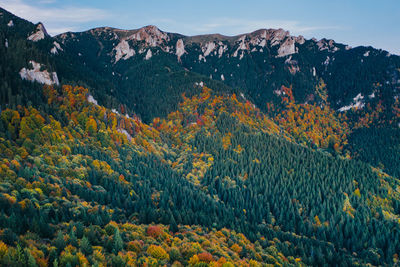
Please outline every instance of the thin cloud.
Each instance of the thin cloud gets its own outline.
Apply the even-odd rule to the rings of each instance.
[[[56,0],[40,0],[39,3],[44,4],[52,4],[56,2]]]
[[[100,21],[110,17],[110,14],[103,10],[94,8],[85,8],[70,6],[58,8],[55,7],[31,5],[21,0],[5,0],[1,2],[1,6],[12,13],[35,23],[40,21],[44,23],[49,33],[55,34],[60,33],[56,30],[63,28],[76,29],[78,24],[96,21]],[[42,0],[48,3],[54,0]]]
[[[46,26],[46,32],[52,36],[53,36],[57,35],[61,33],[72,32],[76,32],[80,30],[79,28],[75,27],[53,27],[47,28]]]
[[[251,32],[258,29],[265,28],[281,28],[289,31],[294,34],[303,34],[310,33],[316,31],[324,30],[339,29],[339,27],[331,26],[313,26],[303,25],[300,21],[286,20],[252,20],[242,19],[222,18],[217,20],[207,23],[191,27],[195,32],[200,33],[206,33],[219,32],[224,34],[233,35],[242,33]]]

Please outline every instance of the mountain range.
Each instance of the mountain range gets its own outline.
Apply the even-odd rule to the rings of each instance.
[[[131,31],[105,27],[50,36],[42,23],[33,24],[0,8],[0,261],[2,265],[29,266],[126,266],[190,266],[339,265],[397,265],[400,245],[400,57],[372,47],[351,47],[327,39],[315,40],[293,35],[282,29],[262,29],[236,36],[225,36],[218,34],[191,36],[165,32],[152,25]]]

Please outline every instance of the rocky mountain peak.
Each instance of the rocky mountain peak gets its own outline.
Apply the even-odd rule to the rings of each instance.
[[[131,35],[127,38],[129,40],[144,41],[149,45],[153,47],[158,46],[170,40],[168,34],[162,31],[155,26],[154,25],[150,25],[144,27],[137,30]]]
[[[48,36],[50,36],[49,35],[46,30],[43,24],[42,23],[38,23],[35,30],[27,39],[34,42],[41,40]]]

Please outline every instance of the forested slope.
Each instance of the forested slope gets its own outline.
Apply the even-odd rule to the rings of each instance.
[[[364,265],[396,265],[400,246],[400,222],[399,139],[400,112],[399,91],[400,57],[368,47],[350,48],[330,40],[306,40],[281,30],[261,30],[240,36],[205,35],[191,37],[163,32],[153,26],[132,30],[100,28],[80,33],[67,33],[54,37],[48,36],[42,24],[32,24],[0,8],[0,264],[7,266],[126,266],[190,265],[194,266],[333,265],[341,266]]]
[[[51,264],[56,260],[64,265],[78,261],[125,263],[129,260],[172,262],[178,260],[185,265],[189,260],[196,261],[195,253],[185,256],[182,248],[158,241],[163,248],[154,255],[150,246],[143,244],[141,249],[133,254],[129,242],[142,239],[125,229],[146,229],[138,226],[116,226],[104,233],[94,226],[104,227],[113,221],[118,224],[131,223],[161,223],[170,226],[168,234],[182,231],[184,225],[200,225],[214,231],[225,227],[243,234],[261,247],[261,258],[239,245],[237,256],[245,261],[296,263],[295,257],[307,264],[324,263],[393,263],[395,252],[398,248],[398,193],[394,192],[399,180],[380,174],[365,163],[333,157],[293,143],[293,138],[249,102],[239,102],[235,95],[218,95],[205,88],[191,98],[184,97],[179,109],[164,119],[155,119],[151,125],[144,124],[137,118],[129,118],[88,101],[90,93],[82,87],[63,86],[59,89],[47,86],[42,90],[48,104],[36,108],[19,106],[16,110],[6,109],[1,114],[2,195],[1,214],[2,239],[6,248],[1,260],[9,263],[33,257]],[[212,260],[218,261],[223,256],[202,246],[196,253],[210,253]],[[111,240],[112,245],[99,241],[105,233]],[[83,235],[73,228],[77,224],[84,228]],[[183,256],[177,259],[171,256],[177,249]],[[283,254],[271,253],[271,245]],[[92,238],[93,233],[98,236],[97,241]]]

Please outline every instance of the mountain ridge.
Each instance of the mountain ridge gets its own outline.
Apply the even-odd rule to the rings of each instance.
[[[0,265],[11,266],[215,266],[222,267],[279,265],[283,266],[330,265],[336,266],[395,265],[399,263],[400,235],[400,148],[397,143],[400,132],[400,58],[372,48],[350,48],[330,41],[307,40],[291,36],[284,30],[258,31],[229,40],[215,41],[213,36],[192,37],[198,42],[189,43],[184,36],[168,34],[151,25],[132,32],[118,32],[105,28],[55,37],[47,36],[42,24],[34,24],[4,12],[0,19]]]

